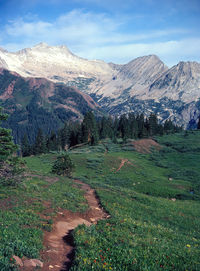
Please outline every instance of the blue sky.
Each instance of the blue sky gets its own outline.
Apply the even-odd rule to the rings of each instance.
[[[20,49],[33,46],[40,42],[45,42],[51,45],[65,45],[75,54],[90,59],[101,59],[107,62],[122,63],[126,63],[137,57],[152,54],[156,54],[169,66],[175,65],[180,61],[196,61],[200,62],[200,0],[68,0],[0,0],[0,46],[9,51],[16,51]]]

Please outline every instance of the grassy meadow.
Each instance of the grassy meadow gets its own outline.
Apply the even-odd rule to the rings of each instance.
[[[51,231],[53,218],[61,208],[70,210],[74,212],[78,211],[82,212],[86,210],[88,206],[83,196],[83,192],[80,190],[72,186],[72,180],[65,177],[59,177],[51,174],[51,165],[57,155],[53,154],[46,154],[38,157],[29,157],[25,159],[27,167],[27,176],[21,184],[17,187],[0,187],[0,271],[6,271],[17,270],[14,263],[13,255],[30,258],[39,258],[40,251],[43,247],[43,243],[42,239],[43,235],[43,231]]]
[[[76,228],[74,232],[74,238],[76,246],[75,260],[70,270],[85,271],[93,270],[152,271],[161,270],[200,271],[200,173],[199,169],[200,159],[200,132],[195,131],[154,138],[162,146],[160,151],[153,149],[151,153],[145,154],[136,152],[130,142],[126,143],[113,144],[110,140],[105,140],[97,146],[85,146],[68,152],[76,167],[72,177],[82,180],[95,189],[103,207],[110,215],[109,219],[100,221],[95,225],[88,227],[83,225]],[[60,208],[68,209],[74,212],[87,210],[87,204],[83,196],[83,192],[72,186],[73,179],[54,176],[51,172],[51,166],[56,157],[55,153],[38,156],[34,156],[25,158],[28,175],[19,187],[0,187],[0,271],[15,270],[12,255],[23,256],[37,258],[42,247],[42,236],[44,230],[51,231],[52,219]]]
[[[126,147],[126,151],[110,142],[103,142],[109,150],[107,153],[103,151],[102,146],[92,147],[88,150],[83,149],[70,154],[76,164],[75,176],[95,188],[102,205],[112,215],[110,219],[99,222],[97,226],[90,227],[80,226],[74,232],[75,241],[77,246],[76,257],[72,270],[150,270],[200,270],[200,174],[199,170],[200,156],[200,132],[191,132],[181,134],[164,136],[156,139],[164,147],[159,151],[154,151],[150,154],[141,154],[133,151],[132,146]],[[127,161],[122,168],[117,171],[123,158]]]

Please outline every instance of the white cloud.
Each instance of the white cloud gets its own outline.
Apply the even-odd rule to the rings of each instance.
[[[127,26],[129,17],[112,18],[105,14],[98,14],[81,10],[72,10],[72,11],[62,15],[53,22],[43,21],[33,16],[32,21],[23,18],[19,18],[8,23],[4,28],[0,30],[1,46],[9,50],[13,51],[32,46],[42,41],[54,45],[66,44],[71,51],[83,57],[95,59],[103,59],[106,61],[111,61],[117,63],[125,63],[136,57],[151,54],[156,54],[169,65],[177,63],[178,61],[196,57],[199,62],[200,56],[199,50],[200,46],[200,39],[195,39],[172,40],[171,36],[188,34],[188,30],[182,29],[167,29],[152,31],[145,33],[132,33],[130,29],[125,32],[120,31]],[[165,41],[160,42],[161,37]]]
[[[5,30],[5,31],[8,36],[15,37],[26,37],[24,38],[30,37],[34,37],[38,35],[40,36],[46,33],[50,30],[52,26],[50,23],[41,21],[31,22],[26,22],[21,18],[15,21],[11,21],[10,24],[6,25]]]
[[[77,52],[84,57],[88,57],[92,60],[96,55],[100,59],[104,59],[107,61],[113,61],[116,63],[126,63],[135,58],[141,56],[152,54],[158,55],[169,67],[176,64],[180,61],[200,61],[200,54],[199,50],[200,46],[200,39],[184,39],[186,40],[174,41],[161,42],[147,43],[135,43],[119,45],[107,46],[96,48],[91,49]]]

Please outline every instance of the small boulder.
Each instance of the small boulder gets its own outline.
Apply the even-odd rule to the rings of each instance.
[[[32,259],[28,260],[25,260],[24,263],[25,268],[26,267],[31,267],[29,268],[34,267],[38,267],[42,268],[43,266],[43,264],[40,260],[36,259]]]
[[[13,258],[15,260],[16,264],[17,265],[21,267],[23,267],[23,263],[21,259],[22,258],[17,257],[19,256],[14,255]]]

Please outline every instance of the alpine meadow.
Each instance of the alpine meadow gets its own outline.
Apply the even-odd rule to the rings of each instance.
[[[9,0],[0,2],[0,271],[168,271],[200,271],[200,81],[200,5],[199,0],[125,0],[79,0],[63,1],[46,0],[40,1]]]

